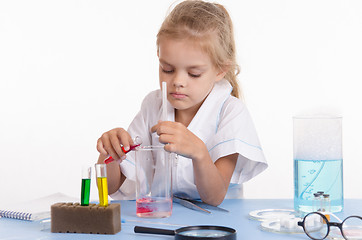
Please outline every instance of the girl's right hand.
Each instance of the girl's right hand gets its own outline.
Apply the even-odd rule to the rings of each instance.
[[[126,150],[124,151],[128,151],[131,145],[133,145],[133,141],[131,137],[127,131],[122,128],[116,128],[104,133],[103,133],[101,137],[98,139],[97,144],[97,149],[100,154],[106,156],[111,156],[115,160],[123,160],[126,158],[126,154],[122,151],[121,145]]]

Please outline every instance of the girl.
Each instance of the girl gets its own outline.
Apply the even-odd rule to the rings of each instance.
[[[98,139],[97,149],[100,153],[98,162],[102,163],[105,158],[110,155],[115,159],[119,159],[121,163],[115,161],[107,166],[109,190],[112,198],[119,199],[134,198],[134,159],[131,153],[127,154],[127,158],[120,145],[127,151],[133,143],[132,137],[141,136],[144,145],[155,145],[158,141],[164,144],[165,151],[178,153],[179,157],[176,169],[177,178],[173,179],[174,183],[173,193],[181,193],[191,198],[200,199],[208,204],[219,205],[225,197],[234,198],[242,197],[242,183],[257,175],[267,167],[251,118],[243,102],[238,98],[240,94],[236,76],[239,72],[236,58],[232,22],[225,8],[218,4],[199,1],[184,1],[176,6],[164,21],[157,35],[157,53],[159,60],[159,81],[167,83],[168,116],[167,121],[159,121],[162,110],[161,90],[152,91],[144,100],[140,111],[129,127],[128,131],[121,128],[116,128],[105,133]]]

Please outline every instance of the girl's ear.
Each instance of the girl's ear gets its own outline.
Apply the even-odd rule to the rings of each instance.
[[[219,68],[219,73],[218,71],[216,80],[217,82],[223,79],[229,70],[230,69],[230,65],[229,64],[225,64],[223,67]]]

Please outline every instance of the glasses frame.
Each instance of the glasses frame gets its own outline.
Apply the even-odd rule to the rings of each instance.
[[[362,217],[354,215],[350,216],[349,216],[342,221],[341,223],[335,222],[330,222],[327,218],[326,216],[319,212],[310,212],[312,213],[308,213],[303,219],[303,221],[299,221],[298,224],[298,226],[302,226],[305,233],[308,237],[314,240],[322,240],[326,238],[329,235],[331,226],[336,227],[338,227],[344,239],[349,239],[344,235],[343,230],[343,225],[347,219],[354,217],[362,220]],[[308,216],[313,214],[317,214],[321,216],[327,224],[328,227],[326,235],[322,238],[315,238],[309,235],[305,228],[305,221]]]

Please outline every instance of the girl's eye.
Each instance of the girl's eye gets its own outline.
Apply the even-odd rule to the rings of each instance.
[[[161,70],[165,73],[168,73],[169,74],[174,72],[174,70],[167,70],[163,69]]]
[[[193,78],[197,78],[201,76],[201,74],[193,74],[189,73],[189,77],[190,76]]]

